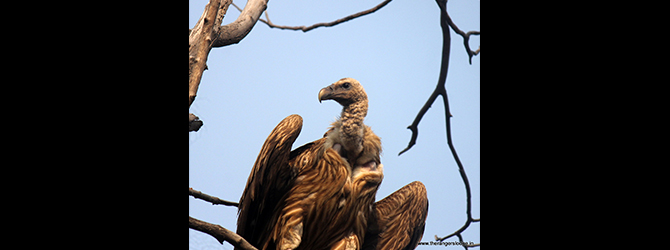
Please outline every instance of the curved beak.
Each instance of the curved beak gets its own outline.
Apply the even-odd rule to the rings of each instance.
[[[323,100],[327,100],[331,99],[332,87],[328,86],[321,89],[318,94],[318,99],[321,104],[322,99]]]

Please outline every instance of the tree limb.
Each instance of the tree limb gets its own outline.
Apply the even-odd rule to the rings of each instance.
[[[213,224],[202,221],[189,216],[189,228],[211,235],[219,241],[219,243],[223,244],[223,241],[226,241],[233,245],[236,249],[238,248],[246,250],[257,250],[257,249],[240,236],[237,234],[229,230],[218,225]]]
[[[189,108],[196,97],[197,92],[203,73],[206,68],[206,63],[208,55],[212,47],[212,42],[215,37],[213,33],[215,27],[219,26],[227,9],[230,4],[231,0],[210,0],[205,9],[205,10],[193,29],[189,31]]]
[[[437,86],[420,111],[413,122],[408,128],[412,131],[412,136],[407,147],[398,154],[400,155],[405,152],[415,145],[418,134],[418,125],[424,115],[440,94],[442,96],[445,109],[447,143],[459,169],[459,172],[465,186],[466,192],[466,211],[467,219],[464,225],[454,233],[441,238],[436,235],[435,237],[437,241],[442,241],[452,236],[456,236],[462,241],[461,232],[467,229],[472,222],[479,222],[479,219],[473,219],[471,213],[471,191],[469,182],[463,166],[458,156],[452,140],[450,119],[452,116],[450,112],[447,92],[445,87],[449,64],[450,48],[451,37],[449,29],[451,20],[448,15],[446,4],[447,0],[435,0],[441,10],[440,19],[440,25],[442,29],[443,37],[443,42],[441,68]],[[466,249],[473,246],[463,245]]]
[[[189,195],[194,197],[195,198],[201,199],[209,202],[213,204],[214,205],[220,205],[233,206],[238,207],[240,203],[228,201],[221,199],[220,198],[208,195],[196,190],[189,188]]]
[[[271,28],[285,29],[290,30],[301,30],[304,32],[306,32],[319,27],[329,27],[334,26],[339,24],[365,15],[370,14],[380,9],[392,1],[390,0],[385,0],[385,1],[370,9],[356,13],[334,21],[325,23],[320,23],[314,24],[310,26],[292,26],[276,25],[271,22],[268,15],[266,10],[266,20],[260,19],[260,21],[266,24]]]
[[[441,25],[443,37],[443,43],[441,63],[440,72],[437,85],[435,89],[417,115],[411,125],[406,127],[412,131],[412,136],[406,148],[401,151],[398,155],[400,155],[409,150],[416,142],[418,135],[418,125],[425,114],[435,101],[437,97],[441,95],[443,98],[445,106],[445,114],[447,122],[447,136],[450,137],[449,130],[449,119],[451,116],[448,105],[446,87],[445,87],[449,64],[450,50],[450,45],[451,39],[449,29],[446,20],[446,10],[441,13]],[[440,4],[439,0],[436,0],[439,6]]]
[[[236,44],[244,38],[252,29],[260,17],[261,13],[266,10],[268,0],[248,0],[244,8],[241,12],[237,19],[233,22],[224,26],[217,28],[218,32],[218,36],[215,40],[212,46],[215,47],[221,47],[233,44]]]

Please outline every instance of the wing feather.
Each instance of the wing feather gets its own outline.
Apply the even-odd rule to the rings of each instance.
[[[238,222],[237,233],[253,245],[259,247],[265,243],[269,237],[269,233],[276,221],[275,208],[281,205],[281,198],[291,187],[297,173],[297,169],[292,168],[288,163],[291,153],[291,147],[300,133],[302,126],[302,117],[294,114],[283,119],[272,131],[264,143],[250,174],[244,191],[240,199],[238,211]]]
[[[299,176],[286,198],[280,217],[274,230],[274,238],[278,241],[289,239],[287,235],[294,227],[299,225],[303,228],[300,236],[298,249],[328,249],[346,233],[347,221],[342,219],[342,210],[338,203],[343,199],[347,199],[351,192],[346,184],[348,180],[349,173],[347,169],[347,163],[332,149],[325,150],[321,157],[317,157],[326,139],[323,138],[313,142],[311,147],[290,160],[291,164],[299,168]],[[288,240],[288,242],[295,242],[295,240]]]
[[[364,242],[363,249],[378,249],[383,250],[400,249],[407,250],[416,248],[423,234],[428,210],[428,200],[425,186],[418,180],[407,185],[374,204],[375,208],[368,224],[369,225]]]

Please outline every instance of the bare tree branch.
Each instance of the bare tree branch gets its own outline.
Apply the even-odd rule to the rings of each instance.
[[[266,24],[271,28],[285,29],[290,30],[301,30],[304,32],[306,32],[319,27],[329,27],[334,26],[339,24],[374,12],[380,9],[392,1],[390,0],[385,0],[385,1],[370,9],[356,13],[334,21],[325,23],[320,23],[314,24],[310,26],[291,26],[277,25],[272,23],[269,18],[267,11],[266,12],[266,20],[260,19],[260,21]]]
[[[397,154],[400,155],[409,150],[416,142],[418,135],[418,125],[425,114],[435,101],[437,97],[442,95],[445,107],[445,113],[447,124],[447,137],[450,138],[450,127],[449,118],[452,116],[449,110],[446,87],[445,87],[449,64],[450,50],[450,45],[451,39],[449,29],[446,20],[447,13],[444,10],[441,14],[441,25],[443,37],[443,43],[440,73],[439,76],[437,86],[417,115],[411,125],[406,127],[412,131],[412,135],[407,147]],[[439,6],[440,4],[439,0],[436,0]]]
[[[480,52],[480,46],[476,51],[472,51],[470,48],[469,41],[471,35],[480,35],[480,31],[470,31],[466,33],[459,29],[455,24],[447,13],[446,16],[447,22],[452,29],[458,34],[462,36],[464,40],[463,39],[465,49],[469,57],[469,64],[472,64],[472,57],[476,55]],[[441,10],[446,13],[446,8],[445,8]]]
[[[237,43],[246,36],[257,21],[261,13],[265,10],[268,0],[249,0],[245,8],[236,21],[225,26],[220,26],[232,0],[210,0],[200,18],[193,29],[189,29],[189,107],[191,106],[196,96],[197,92],[203,73],[207,68],[206,63],[209,53],[212,47],[219,47]],[[240,236],[220,226],[198,220],[189,216],[189,228],[197,230],[208,234],[216,238],[222,245],[224,240],[239,248],[249,250],[258,250]],[[189,195],[201,199],[211,202],[213,204],[221,204],[231,206],[238,206],[238,203],[223,200],[216,197],[210,196],[189,188]],[[189,131],[197,131],[202,124],[196,116],[190,113],[189,116]]]
[[[248,0],[244,8],[241,12],[237,19],[233,22],[224,26],[217,28],[219,34],[212,46],[215,47],[221,47],[237,43],[243,39],[252,29],[260,17],[261,13],[266,10],[268,0]]]
[[[258,250],[240,236],[237,234],[229,230],[218,225],[213,224],[202,221],[189,216],[189,228],[208,234],[212,236],[218,240],[222,245],[224,240],[228,242],[237,248],[240,248],[246,250]]]
[[[210,0],[205,9],[205,10],[193,29],[194,30],[189,31],[189,108],[196,97],[197,92],[203,73],[206,68],[206,63],[208,55],[212,47],[212,42],[215,37],[213,33],[215,27],[217,27],[222,22],[223,16],[230,4],[231,0]]]
[[[435,89],[415,118],[412,124],[408,127],[413,133],[407,148],[401,151],[399,155],[405,152],[415,145],[418,134],[418,125],[422,118],[433,103],[434,103],[438,96],[442,96],[445,109],[447,143],[459,169],[459,172],[465,186],[466,192],[466,211],[467,219],[464,225],[454,233],[441,238],[436,235],[435,237],[437,241],[442,241],[453,236],[457,236],[461,242],[463,242],[461,232],[467,229],[472,222],[479,222],[479,219],[473,219],[471,213],[471,191],[469,181],[452,141],[450,119],[452,116],[450,112],[447,92],[445,87],[449,64],[450,48],[450,44],[451,40],[449,28],[453,23],[448,15],[446,4],[447,0],[435,0],[441,10],[440,19],[440,23],[443,35],[443,42],[441,68],[437,85]],[[473,246],[463,245],[466,249]],[[466,44],[466,47],[469,51],[469,47]]]
[[[206,5],[205,10],[196,24],[194,28],[189,30],[189,107],[191,106],[196,97],[203,73],[207,68],[206,63],[213,39],[213,29],[221,23],[226,11],[232,0],[212,0]],[[197,116],[189,113],[189,132],[198,130],[202,125],[202,121],[197,120]]]
[[[195,198],[201,199],[209,202],[213,204],[214,205],[220,205],[233,206],[238,207],[240,203],[228,201],[221,199],[220,198],[208,195],[196,190],[189,188],[189,195],[194,197]]]

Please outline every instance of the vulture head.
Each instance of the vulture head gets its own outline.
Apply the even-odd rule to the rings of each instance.
[[[343,78],[338,81],[320,90],[318,96],[319,102],[326,100],[333,100],[345,107],[355,103],[367,103],[367,95],[361,84],[356,80],[352,78]]]

